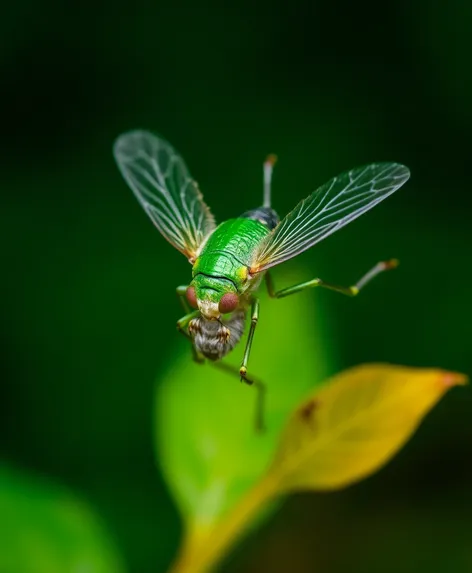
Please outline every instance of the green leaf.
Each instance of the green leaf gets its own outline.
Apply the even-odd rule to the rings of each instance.
[[[189,344],[184,340],[177,355],[172,357],[167,374],[158,383],[156,399],[156,439],[159,463],[188,528],[207,528],[220,519],[249,489],[266,469],[272,457],[280,432],[290,413],[307,391],[323,379],[327,372],[327,365],[330,349],[326,342],[329,338],[321,327],[320,313],[314,310],[314,301],[330,295],[324,291],[279,300],[262,297],[260,314],[248,370],[267,384],[265,422],[267,429],[262,435],[254,431],[255,403],[255,389],[239,382],[239,376],[223,373],[209,364],[199,365],[192,362]],[[244,338],[227,361],[239,368],[245,342]],[[307,277],[284,275],[284,285],[291,285]]]
[[[349,370],[338,375],[316,390],[295,409],[283,433],[277,452],[269,469],[261,478],[217,524],[206,529],[189,529],[172,573],[202,573],[207,571],[218,561],[258,515],[261,509],[274,499],[289,492],[303,489],[322,490],[340,488],[369,475],[388,461],[411,435],[426,414],[451,386],[465,383],[466,379],[463,375],[430,369],[418,369],[387,365],[364,365]]]
[[[45,479],[32,478],[2,465],[0,469],[0,571],[11,573],[122,573],[124,568],[113,544],[99,520],[87,506],[63,489],[53,485]]]

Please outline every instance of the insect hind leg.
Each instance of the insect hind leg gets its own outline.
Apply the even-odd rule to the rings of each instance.
[[[266,226],[269,230],[273,230],[277,225],[279,223],[280,219],[276,211],[271,208],[271,185],[273,169],[277,159],[275,155],[269,155],[263,165],[263,174],[264,188],[263,205],[257,208],[245,212],[239,217],[256,220]]]
[[[277,156],[271,153],[266,159],[263,165],[263,177],[264,187],[263,206],[267,208],[271,208],[271,185],[273,170],[275,164],[277,160]]]

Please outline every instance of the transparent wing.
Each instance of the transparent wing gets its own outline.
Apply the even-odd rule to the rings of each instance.
[[[132,131],[119,136],[114,145],[114,155],[121,173],[142,206],[157,228],[168,241],[192,261],[195,257],[204,240],[216,227],[214,218],[204,201],[196,182],[192,178],[183,160],[168,142],[146,131]]]
[[[285,261],[301,253],[358,217],[394,192],[408,180],[410,172],[405,166],[394,163],[378,163],[355,169],[337,176],[315,191],[295,207],[260,244],[251,268],[251,272],[259,272]]]

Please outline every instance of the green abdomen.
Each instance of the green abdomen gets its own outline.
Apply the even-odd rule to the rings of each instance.
[[[229,220],[221,224],[213,233],[204,247],[193,268],[193,275],[200,273],[208,275],[232,278],[236,276],[242,267],[249,267],[253,259],[253,254],[259,243],[270,231],[266,226],[256,220],[244,218],[238,218]]]

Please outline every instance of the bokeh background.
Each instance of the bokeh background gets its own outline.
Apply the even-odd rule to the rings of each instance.
[[[282,215],[325,180],[348,168],[373,161],[393,160],[405,163],[412,171],[411,181],[387,202],[293,263],[333,282],[350,283],[378,260],[395,256],[402,260],[399,270],[377,280],[355,301],[330,293],[317,292],[328,327],[325,343],[334,371],[362,362],[383,361],[472,372],[471,339],[472,309],[470,142],[472,133],[471,6],[458,0],[448,2],[336,3],[327,0],[283,2],[92,2],[72,3],[27,0],[10,4],[0,22],[1,109],[0,214],[2,265],[2,371],[0,391],[1,460],[31,475],[47,476],[87,502],[100,519],[130,573],[164,571],[175,553],[180,535],[179,518],[155,462],[152,439],[152,403],[155,383],[179,343],[174,325],[181,312],[173,289],[188,280],[190,270],[185,259],[167,245],[146,218],[115,168],[111,152],[113,140],[121,132],[139,126],[160,132],[181,151],[219,221],[258,205],[261,195],[261,161],[269,151],[280,155],[274,182],[274,206]],[[472,438],[470,389],[455,390],[435,409],[406,448],[384,470],[364,482],[337,494],[295,496],[223,566],[222,571],[323,571],[327,573],[472,572]],[[275,274],[279,285],[287,286],[283,267]],[[0,514],[0,530],[11,526]]]

